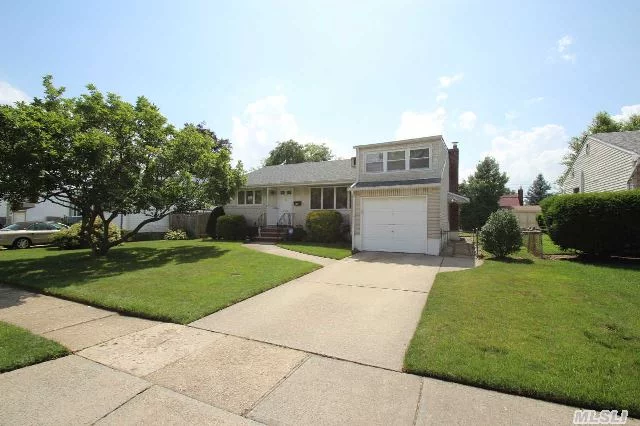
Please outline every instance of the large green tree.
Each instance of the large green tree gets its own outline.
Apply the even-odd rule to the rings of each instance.
[[[286,164],[293,164],[307,162],[318,162],[331,160],[334,156],[329,147],[324,144],[320,144],[308,143],[303,145],[293,140],[287,140],[289,141],[279,142],[273,150],[271,150],[268,156],[264,161],[264,165],[268,166]]]
[[[551,186],[544,178],[542,174],[538,174],[532,184],[527,191],[526,197],[528,204],[533,205],[538,205],[545,198],[550,195],[549,192],[551,190]]]
[[[470,230],[483,226],[491,213],[498,210],[499,206],[498,202],[501,196],[509,192],[506,186],[508,179],[506,173],[500,171],[497,161],[491,157],[486,157],[478,163],[474,174],[460,184],[459,192],[470,199],[470,203],[462,205],[460,213],[460,221],[462,229]]]
[[[65,207],[76,208],[83,214],[82,235],[88,236],[96,223],[102,223],[103,238],[86,238],[96,255],[104,255],[112,247],[132,237],[146,224],[160,220],[173,212],[186,212],[228,202],[233,192],[243,183],[244,175],[241,162],[234,168],[231,164],[231,148],[227,140],[218,140],[214,133],[201,125],[187,124],[179,130],[169,124],[157,107],[144,97],[139,97],[133,105],[113,93],[103,94],[93,85],[87,85],[87,92],[77,97],[64,97],[64,87],[55,87],[51,76],[45,76],[44,81],[44,98],[35,98],[32,103],[0,106],[0,196],[15,204],[27,200],[45,199]],[[115,241],[108,241],[108,226],[119,214],[144,213],[147,217],[134,229],[128,231]]]
[[[626,119],[616,120],[607,112],[602,111],[596,114],[588,128],[578,136],[572,137],[569,143],[569,152],[563,158],[562,164],[568,167],[573,163],[585,142],[588,136],[598,133],[606,133],[624,131],[640,130],[640,114],[632,115]]]

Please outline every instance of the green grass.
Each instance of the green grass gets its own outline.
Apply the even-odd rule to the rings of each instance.
[[[545,260],[529,258],[523,250],[519,255],[527,258],[506,262],[487,259],[482,267],[470,270],[438,274],[431,290],[419,324],[405,357],[405,371],[430,376],[497,390],[595,409],[628,409],[631,416],[640,416],[640,264],[626,263],[588,264],[566,260]]]
[[[544,233],[542,235],[543,255],[553,255],[572,254],[576,253],[572,250],[563,250],[552,241],[548,234]]]
[[[33,334],[27,330],[4,322],[0,322],[0,373],[10,371],[19,368],[56,358],[69,354],[69,352],[65,347],[55,342]]]
[[[278,246],[290,250],[316,256],[334,259],[342,259],[352,255],[351,244],[339,243],[332,244],[328,243],[297,242],[296,242],[283,242],[278,244]]]
[[[106,258],[93,258],[88,250],[63,251],[53,248],[42,248],[4,251],[0,253],[0,282],[27,287],[49,294],[138,316],[179,323],[188,323],[319,268],[316,264],[259,252],[243,247],[240,243],[204,241],[153,241],[129,243],[112,249]]]

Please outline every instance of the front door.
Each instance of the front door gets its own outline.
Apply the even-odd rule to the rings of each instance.
[[[277,191],[277,205],[279,212],[278,221],[284,213],[293,213],[293,188],[279,188]]]

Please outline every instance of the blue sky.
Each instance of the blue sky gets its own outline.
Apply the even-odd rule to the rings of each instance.
[[[174,124],[205,121],[220,136],[232,139],[235,158],[254,168],[278,140],[293,138],[300,141],[325,142],[341,157],[350,157],[354,145],[443,133],[447,142],[460,141],[462,175],[466,177],[484,155],[494,155],[511,178],[510,187],[527,186],[539,171],[553,181],[563,169],[558,165],[570,136],[580,133],[599,109],[621,116],[640,110],[640,86],[637,75],[640,64],[639,31],[640,2],[490,2],[346,1],[301,2],[297,1],[145,2],[6,2],[2,7],[2,59],[0,63],[0,103],[41,95],[41,76],[50,74],[74,96],[89,82],[132,101],[140,94],[149,97]]]

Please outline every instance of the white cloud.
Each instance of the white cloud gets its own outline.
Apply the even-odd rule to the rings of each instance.
[[[510,186],[522,185],[525,189],[533,180],[538,173],[542,173],[547,181],[554,182],[563,171],[563,167],[560,163],[563,156],[567,150],[567,143],[568,137],[563,127],[555,124],[549,124],[541,127],[535,127],[528,131],[518,130],[512,131],[505,135],[494,137],[491,142],[491,151],[482,154],[481,158],[487,155],[493,156],[499,162],[501,170],[506,172],[510,179]]]
[[[232,117],[233,123],[231,141],[233,145],[233,155],[235,160],[242,160],[246,168],[259,167],[262,161],[275,146],[277,142],[293,139],[301,143],[326,143],[338,157],[345,158],[350,156],[353,148],[339,145],[329,139],[310,135],[301,131],[294,115],[286,109],[288,100],[285,95],[276,95],[259,99],[249,104],[241,115]]]
[[[448,98],[448,94],[444,92],[439,92],[436,97],[436,102],[439,102],[444,101]]]
[[[535,97],[525,100],[525,104],[530,105],[542,102],[544,99],[544,97]]]
[[[612,116],[613,119],[617,121],[627,120],[630,116],[638,114],[640,114],[640,104],[634,104],[636,105],[623,106],[621,109],[621,113],[617,115]]]
[[[573,43],[573,39],[570,35],[565,35],[557,41],[557,50],[560,54],[561,53],[565,52]]]
[[[568,35],[566,35],[556,41],[556,52],[560,59],[565,61],[574,63],[576,60],[576,54],[570,51],[574,41],[572,37]]]
[[[0,104],[12,104],[19,101],[29,102],[30,101],[29,97],[25,93],[6,82],[0,80]]]
[[[444,125],[446,118],[446,111],[443,107],[439,107],[433,111],[422,112],[406,111],[402,113],[399,127],[396,131],[395,138],[399,140],[435,135],[443,133]]]
[[[442,88],[447,88],[451,86],[453,84],[462,80],[464,76],[464,74],[463,73],[459,73],[451,76],[443,76],[439,77],[439,87]]]
[[[518,115],[516,111],[509,111],[505,113],[505,119],[509,121],[514,120]]]
[[[475,126],[477,119],[477,117],[475,113],[471,111],[467,111],[462,113],[459,115],[459,124],[461,128],[468,130],[472,130]]]

